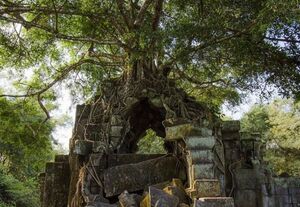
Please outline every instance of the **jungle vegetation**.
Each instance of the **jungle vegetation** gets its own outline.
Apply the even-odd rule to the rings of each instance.
[[[100,0],[0,0],[0,74],[13,81],[16,90],[8,90],[5,84],[1,84],[0,101],[0,158],[1,164],[0,177],[7,176],[0,180],[0,189],[10,189],[11,183],[21,182],[20,186],[35,177],[52,152],[51,145],[53,126],[51,119],[51,110],[59,92],[59,86],[67,87],[72,93],[74,102],[83,102],[99,93],[102,83],[111,79],[121,79],[124,85],[144,79],[156,80],[163,76],[176,82],[177,86],[183,88],[190,94],[209,105],[218,112],[223,103],[239,104],[247,94],[255,91],[266,97],[275,90],[280,96],[300,100],[300,6],[298,0],[251,0],[247,1],[237,0]],[[275,142],[277,148],[270,152],[269,160],[274,163],[283,163],[282,148],[292,153],[298,146],[291,145],[300,129],[293,123],[299,123],[299,107],[289,102],[288,112],[285,108],[277,108],[275,102],[269,106],[257,106],[243,118],[244,128],[258,127],[263,134],[263,139],[271,143]],[[0,206],[13,206],[28,194],[17,193],[8,195],[0,193]],[[285,167],[281,164],[274,168],[279,174]],[[292,174],[296,174],[293,165],[287,168]],[[11,189],[4,192],[16,192]],[[2,204],[3,199],[8,202]]]

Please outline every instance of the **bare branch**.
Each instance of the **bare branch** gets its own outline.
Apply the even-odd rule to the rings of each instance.
[[[55,14],[74,15],[80,16],[91,17],[99,16],[99,14],[90,12],[90,11],[86,13],[81,11],[78,11],[70,9],[65,9],[65,7],[57,8],[56,10],[48,7],[37,6],[33,8],[34,7],[31,7],[23,5],[12,5],[10,6],[6,5],[1,8],[0,9],[0,14],[11,13],[18,13],[20,14],[32,12],[33,13],[39,13],[41,12],[45,14]]]
[[[26,28],[29,29],[34,27],[45,31],[49,33],[53,34],[54,37],[58,39],[71,41],[86,42],[91,42],[102,45],[120,45],[121,43],[117,41],[103,40],[104,41],[89,37],[73,36],[71,36],[59,33],[51,28],[41,25],[38,24],[34,22],[29,22],[23,19],[19,18],[12,18],[8,17],[0,16],[0,20],[2,20],[13,23],[17,23],[22,25]]]
[[[300,40],[295,40],[283,38],[279,38],[265,37],[267,36],[263,37],[268,40],[275,41],[283,42],[296,43],[300,43]]]
[[[197,84],[198,87],[201,88],[206,88],[213,85],[213,84],[218,83],[222,83],[227,86],[228,84],[229,86],[229,81],[225,81],[224,79],[217,79],[209,81],[200,81],[194,78],[189,76],[186,74],[181,70],[177,67],[177,70],[175,72],[182,78],[192,83]]]
[[[230,35],[223,37],[210,40],[212,41],[208,41],[205,43],[200,45],[193,48],[191,49],[194,51],[201,50],[206,48],[212,45],[215,45],[223,42],[240,36],[251,29],[256,23],[256,21],[254,21],[252,22],[242,30],[240,31],[238,31]]]
[[[46,118],[43,123],[47,121],[50,117],[50,115],[43,103],[42,104],[42,99],[41,95],[47,91],[51,88],[57,83],[61,81],[72,71],[76,69],[80,66],[87,63],[98,64],[102,65],[102,63],[94,61],[95,60],[89,59],[82,59],[77,62],[71,65],[67,66],[63,68],[61,74],[54,79],[53,81],[48,84],[43,88],[37,91],[25,94],[17,95],[0,94],[0,97],[10,97],[17,98],[28,97],[32,97],[36,96],[37,98],[37,100],[40,106],[46,115]]]

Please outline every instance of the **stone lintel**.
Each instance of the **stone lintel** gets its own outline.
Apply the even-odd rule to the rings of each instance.
[[[210,129],[198,127],[199,126],[194,126],[193,124],[189,123],[184,123],[186,124],[182,124],[171,126],[166,127],[166,140],[170,141],[174,141],[178,140],[183,139],[189,136],[210,136],[212,135],[212,131]]]

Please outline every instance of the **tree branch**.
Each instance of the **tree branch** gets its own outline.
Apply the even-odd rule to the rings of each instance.
[[[177,70],[175,71],[181,78],[185,79],[190,82],[198,85],[198,87],[205,88],[209,87],[209,86],[214,84],[215,83],[223,83],[224,85],[228,85],[229,83],[222,79],[218,79],[209,81],[203,81],[203,82],[196,79],[187,75],[181,70],[177,67]]]
[[[156,0],[155,10],[154,15],[152,22],[152,30],[155,31],[156,31],[159,25],[159,22],[161,15],[163,7],[163,4],[164,0]]]
[[[133,27],[131,26],[131,22],[129,18],[129,15],[128,15],[126,10],[124,6],[124,0],[116,0],[117,2],[118,7],[122,17],[123,17],[123,19],[128,28],[129,28]]]
[[[137,27],[139,27],[142,23],[144,19],[145,15],[145,13],[150,5],[153,1],[154,0],[145,0],[145,1],[138,13],[136,18],[134,22],[134,26]]]
[[[282,38],[274,38],[265,36],[264,39],[265,39],[273,41],[287,42],[292,43],[300,43],[300,40],[294,40]]]
[[[70,72],[76,69],[80,66],[87,63],[98,64],[102,64],[99,62],[97,62],[91,59],[82,59],[77,62],[71,65],[67,66],[63,68],[61,74],[54,79],[53,81],[48,84],[43,88],[37,91],[25,94],[17,95],[4,94],[0,94],[0,97],[10,97],[17,98],[28,97],[32,97],[36,96],[37,98],[37,100],[40,106],[46,115],[46,119],[43,122],[43,123],[47,121],[50,117],[50,115],[46,108],[42,102],[42,94],[49,90],[51,88],[57,83],[64,79]]]
[[[119,45],[121,46],[120,42],[116,41],[104,40],[99,40],[94,38],[77,36],[70,36],[63,34],[59,33],[51,28],[41,25],[38,24],[34,22],[29,22],[25,20],[22,18],[12,18],[1,16],[0,15],[0,20],[3,20],[12,23],[17,23],[22,25],[26,28],[28,29],[33,28],[37,28],[45,31],[49,33],[53,34],[54,37],[58,39],[71,41],[86,42],[91,42],[102,45]]]

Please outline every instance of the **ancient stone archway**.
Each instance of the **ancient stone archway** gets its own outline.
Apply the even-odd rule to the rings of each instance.
[[[116,80],[105,83],[102,87],[101,95],[95,98],[94,102],[89,105],[82,105],[77,107],[76,120],[73,136],[70,142],[70,152],[69,159],[71,173],[69,191],[69,206],[73,207],[94,206],[108,206],[117,201],[119,195],[125,191],[141,195],[150,186],[167,181],[170,182],[173,178],[178,179],[183,183],[182,188],[189,198],[184,201],[189,206],[194,198],[205,197],[214,197],[223,195],[222,184],[224,180],[224,162],[222,148],[218,141],[219,131],[217,125],[217,121],[210,110],[187,95],[183,90],[176,88],[172,82],[166,79],[159,81],[144,80],[135,84],[130,84],[125,87]],[[170,154],[164,155],[151,154],[147,155],[138,155],[133,153],[137,151],[137,142],[148,128],[153,129],[157,134],[165,138],[165,146]]]

